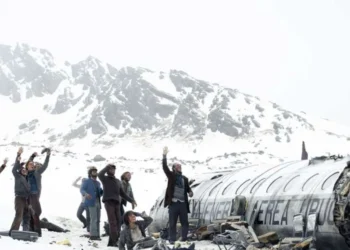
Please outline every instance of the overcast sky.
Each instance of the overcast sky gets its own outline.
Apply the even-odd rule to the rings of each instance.
[[[293,111],[304,111],[310,114],[350,125],[350,1],[308,0],[270,1],[266,0],[246,1],[193,0],[181,1],[147,0],[133,1],[43,0],[39,1],[35,0],[0,0],[0,43],[9,44],[23,42],[50,50],[56,57],[75,63],[91,54],[118,67],[127,66],[139,66],[157,70],[181,69],[195,77],[213,82],[273,101]]]

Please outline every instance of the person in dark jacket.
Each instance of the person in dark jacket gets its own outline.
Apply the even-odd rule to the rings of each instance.
[[[2,173],[2,172],[6,167],[6,163],[7,165],[8,160],[9,159],[5,158],[2,165],[1,165],[0,169],[0,173]]]
[[[120,229],[121,225],[120,220],[120,207],[121,203],[120,198],[121,197],[128,201],[132,203],[135,208],[136,206],[135,201],[124,192],[120,181],[115,177],[115,173],[116,165],[109,164],[103,169],[98,173],[98,177],[102,183],[104,192],[103,195],[103,203],[105,204],[105,208],[107,213],[108,222],[110,227],[109,232],[109,237],[108,246],[117,246],[117,242],[119,237]]]
[[[134,197],[132,189],[130,182],[131,178],[131,173],[129,172],[124,172],[121,176],[121,181],[123,190],[128,196],[134,200],[135,200]],[[124,218],[123,217],[125,211],[124,210],[124,206],[128,205],[126,200],[122,198],[121,201],[121,207],[120,205],[121,211],[120,210],[121,216],[121,218]],[[121,223],[122,225],[124,221],[125,220],[121,219]],[[132,204],[132,209],[134,209],[135,208]]]
[[[28,211],[30,216],[30,224],[29,228],[33,231],[38,233],[41,238],[40,216],[42,212],[40,201],[40,198],[42,187],[41,183],[42,175],[47,168],[49,163],[51,152],[50,148],[46,148],[41,152],[42,154],[46,153],[46,157],[43,165],[39,168],[35,168],[34,158],[39,154],[33,153],[29,159],[26,164],[26,168],[28,171],[27,179],[30,185],[30,191],[29,202],[30,206]],[[27,222],[23,222],[24,226]]]
[[[101,240],[100,234],[101,202],[101,197],[103,193],[100,182],[97,179],[97,170],[94,166],[89,169],[89,178],[82,185],[80,190],[82,195],[85,197],[84,206],[89,210],[90,218],[90,240]]]
[[[181,233],[182,237],[182,241],[186,241],[187,239],[189,223],[188,222],[188,213],[190,212],[189,205],[188,196],[192,198],[193,193],[189,185],[188,178],[182,175],[181,166],[178,162],[172,165],[172,172],[169,168],[167,164],[167,157],[168,149],[166,146],[163,150],[163,157],[162,164],[163,170],[166,175],[168,180],[167,187],[164,200],[164,207],[169,207],[169,240],[172,245],[176,240],[176,225],[179,217],[181,225],[182,231]]]
[[[28,206],[24,211],[23,217],[22,224],[23,231],[32,231],[35,229],[33,228],[34,224],[32,218],[32,214]],[[34,162],[34,158],[38,155],[36,152],[32,154],[29,159],[28,162],[33,162],[34,166],[34,170],[37,170],[43,166],[44,165],[38,162]],[[39,194],[39,201],[40,199],[40,192]],[[41,187],[41,183],[39,184]],[[41,179],[39,180],[41,181]]]
[[[26,168],[28,169],[28,180],[34,182],[34,178],[31,177],[35,177],[35,184],[33,185],[37,186],[37,191],[34,191],[37,195],[39,199],[41,194],[42,188],[42,175],[46,170],[47,169],[51,153],[51,149],[47,148],[46,148],[42,150],[41,154],[47,153],[46,154],[46,158],[44,162],[44,164],[39,164],[41,163],[34,162],[35,157],[37,157],[39,153],[33,153],[29,159],[26,164]]]
[[[48,221],[48,219],[44,218],[40,220],[40,226],[43,230],[43,228],[48,230],[48,231],[61,233],[65,233],[70,232],[70,230],[64,229]]]
[[[89,209],[86,208],[84,204],[85,200],[85,198],[86,197],[82,196],[82,200],[78,208],[77,213],[77,217],[83,224],[83,228],[86,228],[88,233],[89,231],[90,233],[90,218]],[[81,187],[82,186],[76,183],[81,179],[83,184],[87,179],[88,178],[83,178],[79,177],[73,182],[73,186],[80,189]],[[86,213],[86,219],[83,214],[84,210]]]
[[[144,213],[142,214],[133,211],[129,211],[124,214],[123,218],[125,227],[121,231],[119,242],[119,250],[125,250],[125,244],[128,250],[132,250],[138,243],[138,249],[151,247],[155,245],[157,241],[151,237],[146,237],[145,230],[152,222],[154,220],[150,217],[145,215]],[[143,221],[139,220],[136,220],[136,216],[142,217]]]
[[[15,183],[15,217],[9,231],[9,235],[11,235],[11,231],[14,230],[19,230],[22,220],[24,211],[28,205],[28,201],[30,193],[30,188],[29,183],[28,183],[26,178],[28,173],[26,169],[24,167],[23,169],[24,162],[22,165],[20,161],[21,159],[21,154],[23,153],[23,149],[24,148],[20,147],[17,153],[14,166],[13,165],[12,173],[14,177]]]

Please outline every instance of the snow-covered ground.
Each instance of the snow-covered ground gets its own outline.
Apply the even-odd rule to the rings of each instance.
[[[44,228],[42,237],[35,243],[28,243],[15,240],[8,237],[1,236],[0,243],[0,249],[33,249],[37,250],[60,249],[67,249],[68,246],[59,245],[58,243],[67,240],[71,243],[70,249],[96,249],[87,239],[80,236],[86,232],[81,223],[76,217],[76,212],[81,200],[81,197],[78,189],[71,185],[79,176],[85,177],[87,174],[87,166],[93,165],[83,156],[77,157],[65,156],[61,153],[53,152],[51,157],[50,164],[47,170],[43,175],[43,189],[41,199],[41,203],[43,212],[41,218],[46,218],[51,222],[71,231],[68,233],[59,233],[49,232]],[[121,164],[117,164],[117,176],[128,170],[133,173],[131,181],[138,206],[135,210],[140,212],[145,211],[149,214],[149,210],[166,185],[166,179],[161,169],[161,158],[145,164],[141,162],[126,162],[122,165],[128,165],[128,167],[121,167]],[[7,167],[0,175],[0,188],[1,192],[0,209],[0,231],[9,230],[14,216],[14,182],[11,170],[17,150],[17,147],[9,147],[2,149],[0,153],[1,158],[8,156],[10,159]],[[207,242],[198,242],[195,249],[217,249],[217,247]],[[32,152],[40,152],[42,148],[24,148],[23,160],[30,156]],[[108,237],[103,237],[102,241],[98,243],[98,249],[106,249]],[[103,232],[103,222],[108,220],[104,209],[102,207],[101,232]],[[184,170],[185,174],[190,177],[195,174],[195,170],[189,168]],[[92,163],[99,169],[103,168],[109,161],[104,161],[99,163]],[[44,161],[45,155],[40,155],[37,161]],[[152,169],[155,173],[145,173]],[[132,209],[128,204],[127,209]]]

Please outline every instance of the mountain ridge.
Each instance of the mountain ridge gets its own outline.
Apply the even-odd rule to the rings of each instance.
[[[155,142],[163,143],[184,143],[190,146],[192,152],[204,145],[210,151],[222,154],[221,148],[241,143],[247,152],[272,152],[276,155],[286,150],[292,147],[299,151],[302,140],[314,140],[319,152],[323,153],[331,151],[331,146],[319,145],[322,141],[326,144],[337,144],[345,152],[350,143],[350,128],[319,119],[313,118],[301,112],[297,113],[288,111],[276,104],[242,92],[192,77],[182,70],[171,70],[167,72],[158,72],[143,68],[124,67],[119,69],[92,56],[87,56],[86,59],[74,64],[67,62],[62,66],[58,66],[53,55],[47,50],[32,47],[26,44],[18,44],[14,46],[0,45],[0,105],[11,107],[5,113],[15,110],[22,115],[11,120],[13,126],[5,125],[7,131],[0,133],[0,139],[8,143],[18,140],[31,141],[43,141],[54,146],[67,147],[82,144],[98,148],[103,151],[127,141],[147,147]],[[221,139],[224,143],[217,149],[212,149],[213,139]],[[209,153],[208,157],[216,156]]]

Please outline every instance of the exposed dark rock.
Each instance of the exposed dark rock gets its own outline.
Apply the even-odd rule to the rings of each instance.
[[[105,161],[107,159],[105,158],[100,155],[96,155],[93,159],[94,163],[95,162]]]
[[[264,110],[265,109],[258,104],[257,103],[255,107],[259,112],[263,112]]]
[[[21,124],[19,127],[19,129],[24,129],[28,128],[28,125],[26,124]]]

